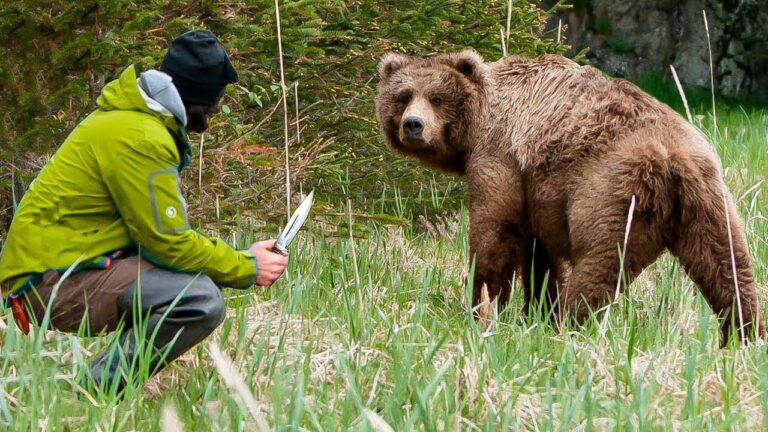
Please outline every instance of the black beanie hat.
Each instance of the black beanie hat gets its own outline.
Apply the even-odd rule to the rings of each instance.
[[[193,30],[179,36],[173,40],[166,55],[159,69],[171,76],[185,106],[196,105],[213,105],[220,99],[227,84],[238,82],[238,76],[231,63],[224,49],[219,43],[217,39],[211,32],[202,30]]]

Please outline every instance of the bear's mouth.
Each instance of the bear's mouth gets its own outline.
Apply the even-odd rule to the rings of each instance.
[[[403,147],[412,150],[422,150],[426,149],[431,148],[431,143],[423,138],[409,138],[405,137],[399,141],[401,141]]]
[[[393,118],[389,122],[386,132],[390,145],[395,149],[403,152],[424,150],[429,149],[432,147],[431,143],[422,138],[418,139],[403,137],[398,133],[399,129],[398,124]]]

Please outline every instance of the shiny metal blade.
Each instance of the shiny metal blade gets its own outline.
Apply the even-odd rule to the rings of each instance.
[[[284,253],[287,252],[287,248],[306,221],[313,203],[313,197],[314,191],[312,191],[302,202],[292,215],[283,231],[277,237],[274,248]]]

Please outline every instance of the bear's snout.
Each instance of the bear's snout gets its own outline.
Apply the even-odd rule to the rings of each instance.
[[[410,116],[405,118],[403,122],[403,132],[405,137],[409,139],[419,140],[423,139],[422,135],[425,126],[424,122],[421,118],[414,116]]]

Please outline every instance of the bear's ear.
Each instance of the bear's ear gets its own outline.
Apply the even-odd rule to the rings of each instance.
[[[382,80],[386,79],[409,62],[409,58],[400,54],[390,52],[383,55],[379,60],[377,68],[379,75]]]
[[[483,58],[474,50],[465,50],[449,56],[449,65],[473,82],[478,83],[482,82],[482,76],[481,67],[484,62]]]

